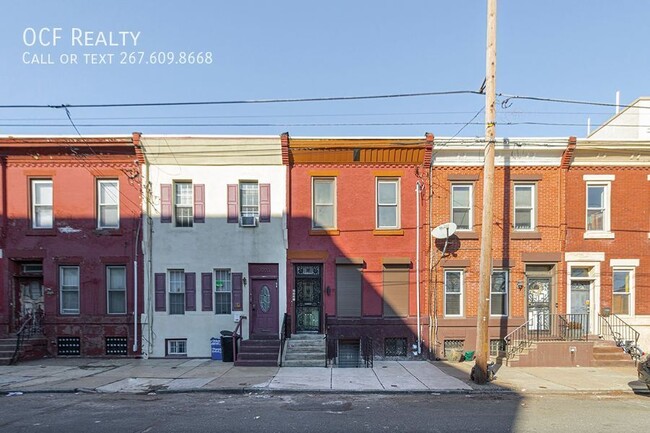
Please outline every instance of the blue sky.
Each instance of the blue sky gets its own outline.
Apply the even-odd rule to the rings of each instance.
[[[4,2],[0,28],[0,105],[42,105],[244,100],[390,94],[479,89],[485,75],[486,2],[482,0],[434,1],[356,1],[330,0],[326,2],[275,0],[166,2],[162,1],[15,1]],[[498,93],[613,103],[618,89],[624,105],[649,94],[650,58],[648,54],[650,2],[634,0],[558,0],[528,1],[500,0],[498,12],[497,89]],[[453,95],[362,101],[180,107],[114,108],[70,108],[70,115],[82,134],[124,134],[136,131],[152,134],[278,134],[288,130],[292,135],[377,136],[421,136],[427,131],[443,137],[456,134],[485,104],[481,95]],[[498,108],[498,136],[585,136],[588,117],[594,126],[609,118],[614,108],[512,100],[508,108]],[[76,134],[63,109],[0,109],[0,134]],[[72,46],[73,28],[97,38],[99,32],[140,32],[137,46]],[[145,64],[160,52],[173,53],[175,63],[184,52],[210,52],[212,64]],[[61,28],[56,47],[31,45],[31,28],[37,35],[45,27],[43,42],[51,44],[52,28]],[[463,136],[483,136],[483,112],[459,134]],[[84,64],[84,55],[113,54],[112,64]],[[119,64],[123,52],[143,52],[141,64]],[[48,54],[55,64],[24,64],[25,59]],[[61,64],[61,55],[77,54],[77,65]]]

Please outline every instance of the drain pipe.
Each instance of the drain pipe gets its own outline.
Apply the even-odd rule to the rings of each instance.
[[[417,332],[417,354],[421,355],[421,333],[420,300],[420,224],[420,189],[421,187],[419,179],[416,183],[416,255],[416,286]]]

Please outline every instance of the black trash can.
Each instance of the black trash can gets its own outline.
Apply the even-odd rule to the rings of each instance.
[[[234,356],[236,353],[236,347],[235,349],[235,353],[233,353],[233,332],[226,330],[222,330],[220,340],[221,338],[222,356],[222,362],[234,362]]]

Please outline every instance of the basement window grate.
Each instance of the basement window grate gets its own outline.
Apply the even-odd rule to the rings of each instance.
[[[360,340],[339,340],[338,345],[338,367],[343,368],[357,368],[361,366],[360,345]]]
[[[449,359],[452,352],[452,351],[457,350],[464,351],[464,340],[444,340],[444,355],[446,359]]]
[[[505,352],[506,348],[505,347],[505,341],[502,339],[491,339],[490,342],[490,356],[497,357],[499,356],[499,352]]]
[[[384,355],[387,357],[407,357],[407,338],[386,338],[384,341]]]
[[[128,353],[128,348],[127,337],[106,337],[105,340],[106,355],[121,356],[126,356]]]
[[[60,356],[80,356],[80,337],[57,337],[57,354]]]

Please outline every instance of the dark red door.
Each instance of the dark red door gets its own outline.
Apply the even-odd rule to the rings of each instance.
[[[251,285],[251,297],[250,308],[251,324],[250,333],[252,338],[259,337],[278,337],[279,330],[278,285],[278,279],[253,279]]]

